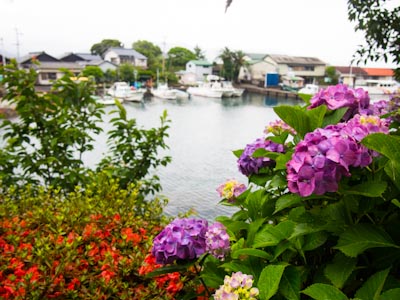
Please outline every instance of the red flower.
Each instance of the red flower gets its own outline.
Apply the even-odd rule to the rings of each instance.
[[[73,290],[76,288],[74,287],[79,287],[80,285],[80,280],[76,278],[75,278],[73,279],[72,279],[70,283],[67,285],[67,289],[69,290]]]
[[[121,233],[122,237],[126,239],[127,242],[131,241],[134,245],[137,245],[141,240],[141,238],[139,234],[135,233],[133,233],[132,228],[123,228],[121,231]]]

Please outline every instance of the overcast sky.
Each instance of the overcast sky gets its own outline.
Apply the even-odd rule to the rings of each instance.
[[[136,40],[147,40],[168,51],[171,47],[184,47],[192,50],[197,44],[203,51],[209,60],[214,60],[225,46],[234,51],[239,50],[252,53],[281,54],[316,57],[331,65],[348,66],[358,45],[364,42],[363,34],[354,30],[355,23],[350,23],[347,17],[347,0],[235,0],[225,14],[225,0],[65,0],[0,0],[0,50],[17,55],[23,56],[30,52],[43,51],[56,57],[68,52],[82,52],[89,53],[92,45],[106,39],[118,39],[129,49]],[[367,64],[371,67],[392,67],[396,65],[381,62]]]

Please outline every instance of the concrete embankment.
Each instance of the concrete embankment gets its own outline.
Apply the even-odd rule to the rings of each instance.
[[[234,85],[239,88],[244,88],[246,91],[251,92],[258,93],[270,96],[274,96],[284,98],[292,98],[301,100],[297,93],[282,90],[278,89],[270,88],[259,87],[254,85],[248,84],[237,84],[239,85]]]

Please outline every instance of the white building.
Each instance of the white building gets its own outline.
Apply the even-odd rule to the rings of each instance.
[[[127,63],[134,65],[132,66],[140,67],[144,69],[147,69],[147,57],[133,49],[127,49],[123,48],[111,47],[104,54],[104,60],[112,63],[116,65],[119,65]]]
[[[211,75],[212,73],[212,63],[209,62],[204,60],[192,60],[186,63],[186,73],[194,73],[196,77],[196,81],[204,81],[207,75]]]

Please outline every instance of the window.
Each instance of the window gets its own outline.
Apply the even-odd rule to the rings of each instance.
[[[56,73],[52,73],[48,72],[49,73],[41,73],[41,79],[44,80],[56,80],[57,78],[57,77]]]

